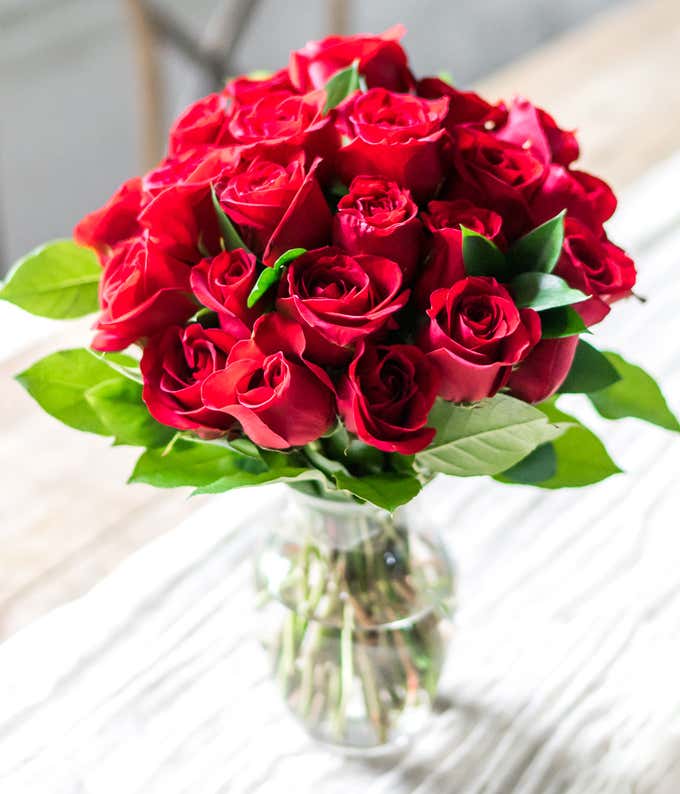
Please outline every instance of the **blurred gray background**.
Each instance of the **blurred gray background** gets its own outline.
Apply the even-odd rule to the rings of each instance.
[[[149,165],[149,128],[140,60],[144,53],[144,30],[134,12],[136,3],[123,0],[0,0],[0,275],[17,256],[46,239],[69,234],[75,220],[104,201],[120,182]],[[381,30],[402,21],[410,31],[405,41],[415,70],[422,74],[447,70],[463,86],[532,50],[546,40],[582,22],[605,7],[623,4],[625,0],[384,0],[334,0],[266,0],[247,9],[247,0],[231,0],[233,7],[215,0],[155,0],[155,5],[175,29],[157,51],[157,81],[145,90],[162,96],[158,130],[162,132],[185,103],[210,89],[209,75],[180,47],[183,31],[190,35],[185,45],[199,39],[214,48],[221,24],[240,11],[244,16],[244,28],[233,53],[229,71],[238,73],[258,69],[275,69],[286,63],[289,50],[328,33],[333,26],[344,25],[350,32]]]

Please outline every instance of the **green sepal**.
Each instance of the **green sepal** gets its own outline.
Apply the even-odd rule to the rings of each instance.
[[[265,267],[260,274],[247,299],[247,308],[253,308],[258,301],[273,287],[278,283],[282,276],[286,266],[292,261],[305,253],[307,249],[303,248],[293,248],[283,253],[275,262],[271,267]]]

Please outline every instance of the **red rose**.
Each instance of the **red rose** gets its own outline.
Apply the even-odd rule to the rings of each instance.
[[[466,199],[448,201],[430,201],[421,217],[432,236],[430,253],[414,291],[417,305],[424,310],[430,305],[430,296],[437,289],[450,287],[457,281],[465,277],[465,272],[462,247],[462,236],[461,225],[503,245],[504,241],[501,229],[502,221],[501,216],[490,210],[476,206]]]
[[[232,221],[237,224],[246,244],[268,264],[272,264],[280,254],[292,247],[314,248],[326,243],[330,237],[331,214],[316,177],[319,160],[308,171],[305,167],[305,154],[300,151],[293,154],[282,153],[277,157],[275,152],[256,156],[244,169],[217,181],[215,187],[221,206]]]
[[[403,49],[398,43],[405,33],[403,26],[397,25],[379,36],[358,35],[345,37],[331,36],[319,41],[310,42],[302,49],[292,52],[289,64],[289,71],[292,81],[299,90],[306,91],[317,88],[323,88],[333,75],[358,60],[358,69],[369,87],[379,86],[395,91],[409,91],[413,83],[413,78],[408,68],[407,57]]]
[[[232,330],[240,324],[245,330],[245,336],[249,335],[249,330],[257,316],[257,311],[247,308],[247,298],[257,279],[256,260],[254,255],[240,248],[230,252],[225,251],[212,258],[207,258],[192,268],[190,279],[191,288],[199,301],[207,308],[216,312],[223,328]]]
[[[533,349],[517,369],[512,372],[508,382],[508,386],[512,395],[527,402],[540,403],[555,393],[565,380],[572,365],[579,339],[577,335],[564,338],[541,340]]]
[[[272,91],[285,91],[291,93],[295,92],[287,70],[283,69],[262,78],[242,76],[229,81],[225,88],[225,93],[240,105],[251,105]]]
[[[143,203],[142,183],[140,178],[134,178],[127,181],[120,187],[103,207],[85,216],[76,226],[73,233],[75,241],[80,245],[93,248],[104,258],[115,245],[139,234],[141,229],[138,217]]]
[[[407,303],[409,292],[402,290],[402,274],[398,264],[385,258],[369,255],[352,256],[336,248],[327,247],[309,251],[291,263],[280,283],[277,309],[303,326],[308,345],[308,354],[311,359],[325,365],[340,365],[350,359],[352,346],[360,339],[373,335],[387,327],[395,314]]]
[[[617,205],[616,197],[609,186],[601,179],[585,172],[567,169],[559,165],[552,165],[548,170],[545,180],[531,200],[531,210],[535,225],[545,222],[565,209],[570,216],[578,219],[599,234],[603,224],[613,215]]]
[[[567,218],[565,225],[565,238],[563,252],[554,272],[564,279],[573,287],[593,297],[575,306],[588,326],[592,325],[602,320],[609,312],[609,304],[630,294],[636,279],[636,272],[634,263],[623,250],[609,241],[606,236],[598,237],[584,224],[573,218]]]
[[[394,182],[377,177],[356,177],[350,185],[348,194],[340,199],[334,220],[333,243],[352,254],[364,253],[382,256],[397,262],[401,266],[406,284],[411,280],[418,263],[422,241],[422,226],[418,218],[418,208],[407,190],[402,189]]]
[[[449,99],[448,111],[444,123],[448,130],[453,130],[456,126],[466,125],[479,126],[488,129],[493,129],[504,123],[507,116],[507,111],[504,105],[492,105],[473,91],[461,91],[453,87],[446,82],[436,77],[427,77],[417,82],[417,95],[429,99],[445,97]]]
[[[420,344],[437,366],[441,376],[440,394],[446,399],[458,402],[474,402],[494,395],[507,381],[514,365],[523,360],[540,339],[541,325],[539,315],[532,309],[518,309],[508,291],[493,278],[483,277],[468,277],[457,282],[448,289],[438,290],[431,295],[431,306],[427,313],[431,321],[421,335]]]
[[[358,435],[361,440],[383,451],[405,454],[413,454],[428,446],[435,434],[435,430],[426,426],[428,416],[438,392],[438,377],[436,369],[421,350],[411,345],[374,346],[361,341],[358,346],[356,355],[340,385],[338,403],[340,412],[348,429]]]
[[[228,355],[238,338],[220,329],[203,327],[200,323],[193,323],[186,327],[171,326],[150,339],[145,346],[140,365],[144,382],[143,398],[152,416],[163,424],[182,430],[197,430],[204,436],[215,435],[215,431],[226,431],[236,423],[232,416],[204,407],[201,395],[202,384],[212,374],[225,368]]]
[[[99,299],[102,311],[95,325],[97,333],[92,343],[94,349],[105,351],[121,350],[138,340],[156,333],[172,323],[182,322],[195,311],[195,305],[188,296],[189,286],[189,268],[149,241],[147,237],[140,237],[118,246],[105,266],[99,288]]]
[[[523,98],[517,98],[512,102],[505,124],[495,134],[498,139],[526,148],[546,166],[553,162],[566,167],[579,157],[579,145],[573,133],[559,128],[552,117]]]
[[[170,131],[168,153],[172,158],[189,150],[216,144],[221,139],[227,118],[227,99],[224,93],[214,93],[198,100],[187,108],[175,121]]]
[[[265,448],[282,449],[306,444],[317,439],[327,431],[335,420],[336,412],[334,395],[330,381],[321,369],[305,361],[305,336],[299,325],[274,313],[262,316],[256,323],[252,339],[237,343],[231,351],[226,369],[209,377],[203,385],[202,396],[207,406],[235,417],[240,423],[246,435],[256,444]]]
[[[410,95],[393,93],[381,88],[375,88],[363,93],[358,93],[337,108],[339,129],[351,139],[338,153],[340,175],[347,184],[356,175],[374,175],[395,181],[411,191],[418,202],[430,197],[436,190],[443,176],[442,147],[446,133],[442,125],[448,109],[448,98],[429,100]]]
[[[179,184],[187,180],[201,165],[209,155],[203,150],[190,150],[176,157],[166,157],[153,169],[145,174],[142,179],[143,190],[149,201],[168,188]]]

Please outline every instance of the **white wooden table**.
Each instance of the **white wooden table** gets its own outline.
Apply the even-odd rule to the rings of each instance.
[[[84,597],[47,615],[0,645],[0,792],[10,794],[277,794],[284,793],[445,794],[678,794],[680,783],[680,439],[631,419],[609,424],[590,413],[576,397],[564,402],[602,434],[618,463],[628,471],[588,490],[553,493],[502,486],[487,480],[437,480],[416,505],[442,526],[462,573],[458,632],[441,690],[439,709],[425,732],[402,758],[351,762],[311,743],[290,718],[271,687],[252,629],[254,618],[248,557],[255,529],[275,508],[282,492],[276,488],[235,492],[207,503],[184,523],[134,555]],[[626,197],[612,232],[636,254],[640,270],[639,291],[650,299],[644,307],[633,301],[619,307],[596,338],[598,345],[620,350],[658,376],[674,409],[680,411],[680,246],[680,156],[649,173]]]

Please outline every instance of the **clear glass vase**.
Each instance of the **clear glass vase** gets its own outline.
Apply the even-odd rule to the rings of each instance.
[[[291,490],[291,500],[263,540],[256,559],[256,585],[261,612],[262,640],[271,661],[273,675],[286,704],[312,737],[353,753],[373,753],[398,747],[421,728],[430,714],[450,638],[454,596],[453,566],[435,531],[410,524],[406,512],[389,513],[366,504],[307,496]]]

